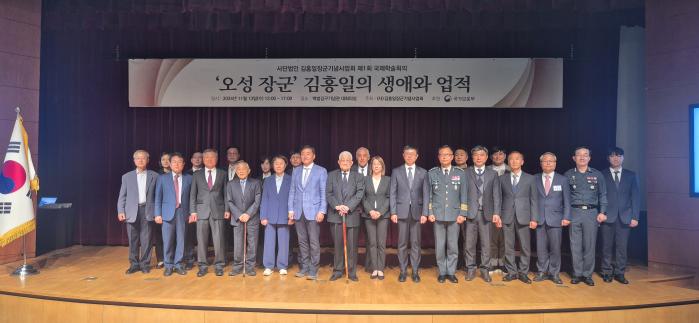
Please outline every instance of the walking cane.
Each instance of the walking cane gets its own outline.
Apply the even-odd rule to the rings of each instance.
[[[346,215],[342,217],[342,225],[344,256],[344,261],[346,276],[346,283],[349,283],[348,261],[347,248],[347,242]]]
[[[247,240],[247,222],[244,222],[244,230],[243,253],[244,251],[243,258],[243,277],[247,276],[246,275],[246,264]]]

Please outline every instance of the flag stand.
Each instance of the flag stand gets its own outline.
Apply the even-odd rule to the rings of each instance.
[[[22,238],[22,244],[23,262],[22,266],[13,271],[11,275],[16,276],[21,276],[34,275],[39,274],[39,271],[31,265],[27,264],[26,245],[26,233]]]

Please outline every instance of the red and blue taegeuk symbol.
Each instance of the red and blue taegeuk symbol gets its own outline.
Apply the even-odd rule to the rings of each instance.
[[[2,171],[0,175],[0,194],[9,194],[14,192],[18,190],[25,184],[26,180],[26,172],[23,166],[15,161],[9,160],[4,163],[2,167]]]

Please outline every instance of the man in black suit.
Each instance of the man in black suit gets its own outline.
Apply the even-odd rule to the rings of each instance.
[[[627,249],[630,230],[638,225],[640,208],[640,195],[637,176],[633,171],[623,168],[624,154],[623,149],[616,147],[609,150],[608,159],[610,167],[602,172],[606,181],[608,206],[607,207],[607,219],[601,223],[602,252],[601,273],[603,280],[608,283],[613,279],[623,284],[629,283],[625,276],[625,272],[627,260]]]

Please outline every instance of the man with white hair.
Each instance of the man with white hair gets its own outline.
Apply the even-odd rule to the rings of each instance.
[[[343,239],[343,222],[346,222],[347,236],[346,255],[349,280],[357,281],[356,268],[357,263],[358,237],[360,221],[359,206],[364,195],[365,179],[360,173],[350,171],[353,163],[351,152],[344,151],[340,153],[338,163],[339,169],[333,171],[328,174],[326,188],[326,199],[328,203],[328,221],[331,225],[331,231],[334,243],[334,253],[333,272],[329,280],[334,281],[343,276],[345,265],[345,251]]]

